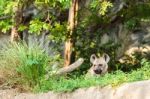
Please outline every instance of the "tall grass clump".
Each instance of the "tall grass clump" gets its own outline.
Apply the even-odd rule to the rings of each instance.
[[[0,52],[0,66],[2,67],[3,75],[10,78],[15,79],[17,78],[19,80],[17,80],[18,82],[16,83],[21,83],[28,86],[32,88],[33,87],[36,85],[39,85],[40,80],[43,78],[46,72],[46,68],[48,65],[49,58],[47,54],[45,54],[44,50],[43,50],[36,44],[28,47],[26,43],[14,43],[12,44],[8,44],[3,47],[3,48]]]

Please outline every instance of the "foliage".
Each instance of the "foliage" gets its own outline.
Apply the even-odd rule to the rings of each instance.
[[[120,15],[122,16],[124,20],[124,24],[127,29],[132,30],[133,30],[140,26],[140,24],[138,24],[142,21],[140,20],[145,20],[150,18],[150,14],[148,12],[150,9],[150,3],[141,3],[137,4],[139,3],[135,4],[134,3],[132,4],[128,7],[129,8],[125,10],[125,9],[121,11]]]
[[[0,60],[1,65],[2,63],[3,69],[7,70],[11,78],[15,79],[16,75],[18,77],[19,81],[19,83],[23,83],[22,85],[26,84],[31,87],[35,86],[35,85],[39,84],[40,79],[43,78],[46,73],[46,69],[48,65],[49,58],[44,52],[44,50],[40,50],[42,49],[36,45],[30,46],[29,47],[24,43],[16,43],[12,44],[8,44],[8,46],[4,46],[6,47],[1,51],[0,56],[1,59],[2,57],[2,60]],[[14,73],[16,74],[12,75],[10,75]]]
[[[44,22],[42,22],[38,20],[33,20],[30,22],[29,31],[31,33],[36,33],[38,35],[44,30],[48,30],[46,31],[50,30],[51,27],[49,26],[51,25]]]
[[[1,0],[0,3],[0,17],[2,17],[12,15],[12,12],[13,6],[16,4],[10,0],[4,1],[6,0]],[[12,20],[10,19],[6,19],[8,20],[1,20],[0,23],[0,31],[2,31],[4,33],[8,32],[11,28],[12,24]]]
[[[93,0],[91,4],[91,8],[95,10],[98,10],[98,13],[103,16],[105,15],[108,10],[107,9],[113,6],[111,2],[109,1],[107,1],[103,0],[105,1],[99,0]]]
[[[58,23],[54,23],[53,27],[51,29],[51,35],[49,35],[50,40],[52,40],[54,42],[59,42],[59,43],[66,40],[67,27],[66,23],[62,24]],[[60,39],[60,37],[61,37],[61,38]]]
[[[12,26],[12,22],[9,20],[3,20],[5,21],[1,21],[0,24],[0,28],[1,32],[6,33],[10,30]]]
[[[134,18],[131,19],[124,23],[125,27],[129,30],[133,30],[137,27],[138,23],[138,20]]]
[[[51,7],[57,7],[58,5],[62,7],[62,9],[64,9],[69,8],[71,1],[72,0],[35,0],[35,3],[38,4],[45,4]]]
[[[41,87],[37,86],[36,86],[34,90],[37,92],[49,91],[50,90],[58,92],[71,91],[72,91],[78,88],[86,88],[92,86],[104,86],[108,85],[117,86],[123,83],[127,82],[131,82],[135,81],[144,80],[150,79],[150,69],[149,71],[150,66],[150,62],[148,60],[144,59],[141,60],[141,65],[142,67],[136,70],[134,70],[128,73],[125,73],[119,70],[116,71],[105,75],[101,77],[90,77],[80,76],[72,78],[61,77],[51,78],[48,80],[44,80],[46,79],[41,80]]]
[[[41,21],[44,16],[44,18],[48,15],[46,14],[50,15],[48,16],[48,20],[50,20],[52,21],[56,19],[56,17],[57,16],[53,15],[53,11],[49,11],[49,9],[54,9],[54,11],[58,10],[63,11],[63,9],[68,9],[70,5],[71,1],[70,3],[71,0],[33,0],[33,5],[37,6],[38,10],[41,10],[42,7],[42,10],[46,10],[44,11],[39,14],[34,18],[31,20],[30,25],[29,27],[22,25],[24,24],[19,24],[22,26],[19,26],[19,31],[22,31],[26,29],[30,29],[29,30],[30,33],[34,33],[39,35],[44,30],[50,30],[52,24],[45,22],[47,21],[45,18],[44,20],[46,21]],[[14,19],[13,15],[14,15],[17,5],[22,5],[23,9],[22,11],[25,11],[28,6],[28,5],[32,5],[27,3],[30,1],[13,0],[9,0],[5,1],[6,0],[1,0],[0,3],[0,17],[3,16],[7,16],[9,17],[1,21],[0,22],[0,30],[5,33],[9,31],[14,24],[13,19]],[[45,13],[46,12],[47,12],[49,13]],[[54,19],[51,18],[53,17]],[[15,5],[16,7],[14,7]],[[55,23],[57,23],[56,21]]]

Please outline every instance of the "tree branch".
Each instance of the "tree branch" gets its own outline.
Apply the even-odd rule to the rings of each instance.
[[[1,18],[0,16],[0,20],[5,20],[11,18],[13,16],[2,16]]]
[[[84,61],[84,59],[83,58],[79,58],[77,61],[70,65],[62,68],[57,71],[56,74],[56,75],[60,75],[71,72],[80,66],[81,66],[81,65]]]

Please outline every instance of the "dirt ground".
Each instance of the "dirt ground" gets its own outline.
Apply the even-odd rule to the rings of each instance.
[[[18,93],[16,89],[8,89],[6,90],[0,90],[0,99],[14,99],[14,98]]]

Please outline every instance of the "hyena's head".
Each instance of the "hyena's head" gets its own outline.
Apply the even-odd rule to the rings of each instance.
[[[94,54],[92,54],[90,60],[92,64],[92,67],[91,68],[93,73],[97,75],[101,75],[106,73],[108,68],[108,63],[110,59],[110,57],[106,54],[101,55],[103,56],[98,57]]]

